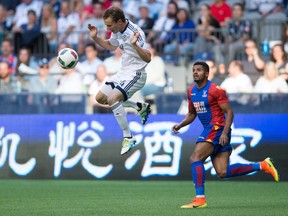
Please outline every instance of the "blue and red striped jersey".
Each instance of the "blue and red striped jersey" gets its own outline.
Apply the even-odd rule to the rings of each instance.
[[[208,126],[210,124],[215,124],[221,126],[225,126],[225,112],[221,109],[220,105],[228,102],[228,98],[225,91],[220,87],[214,83],[209,81],[203,88],[197,88],[196,84],[189,87],[187,96],[188,98],[188,108],[191,109],[195,108],[197,114],[200,121],[204,127]]]

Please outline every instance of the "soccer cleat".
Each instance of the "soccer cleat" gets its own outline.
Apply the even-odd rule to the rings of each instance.
[[[207,205],[205,197],[198,197],[198,198],[196,197],[191,203],[185,204],[180,207],[183,208],[204,208],[209,206]]]
[[[143,125],[145,124],[147,120],[149,115],[151,112],[151,108],[149,103],[143,103],[141,104],[142,106],[141,110],[138,111],[138,115],[139,114]]]
[[[272,161],[271,158],[267,157],[269,158],[266,158],[264,161],[260,162],[261,170],[262,170],[267,173],[272,175],[275,181],[277,182],[279,181],[279,177],[278,172],[274,166]]]
[[[122,143],[121,155],[125,154],[126,153],[131,150],[136,143],[136,139],[133,137],[129,138],[125,137]]]

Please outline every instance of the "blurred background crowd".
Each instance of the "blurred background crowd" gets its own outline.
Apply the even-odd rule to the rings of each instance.
[[[287,22],[288,8],[288,0],[173,0],[65,0],[0,0],[0,94],[22,93],[35,94],[83,94],[88,96],[90,105],[94,106],[94,112],[110,112],[95,102],[94,96],[100,86],[104,83],[106,78],[116,73],[120,69],[121,59],[121,52],[119,48],[114,52],[109,52],[95,45],[89,36],[87,25],[90,23],[98,27],[103,38],[109,38],[111,32],[107,32],[102,17],[104,11],[112,5],[123,9],[127,18],[140,26],[145,32],[147,42],[152,54],[152,61],[146,68],[148,75],[147,83],[138,96],[151,101],[155,95],[176,92],[184,93],[189,85],[193,83],[191,67],[195,61],[206,61],[210,67],[210,75],[209,79],[217,83],[229,93],[275,93],[279,94],[288,93],[288,66],[287,62],[288,44],[288,26]],[[80,58],[75,69],[65,70],[58,66],[56,59],[58,51],[66,46],[76,50]]]

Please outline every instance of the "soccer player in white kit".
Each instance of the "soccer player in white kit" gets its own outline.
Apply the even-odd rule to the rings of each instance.
[[[97,36],[98,29],[89,23],[88,28],[90,31],[90,35],[93,40],[102,47],[111,51],[115,51],[119,46],[122,50],[122,65],[120,71],[116,74],[108,79],[98,92],[95,99],[96,99],[98,103],[104,104],[108,104],[112,110],[119,125],[123,132],[124,139],[122,143],[121,155],[127,153],[135,145],[136,141],[129,128],[124,107],[131,107],[137,110],[143,125],[146,121],[151,110],[149,103],[142,103],[129,100],[135,92],[141,89],[145,85],[147,76],[145,69],[146,65],[151,61],[151,55],[149,50],[147,49],[145,41],[145,35],[139,26],[126,19],[124,13],[120,8],[114,7],[110,7],[104,12],[103,19],[106,26],[112,33],[110,39],[104,39]]]

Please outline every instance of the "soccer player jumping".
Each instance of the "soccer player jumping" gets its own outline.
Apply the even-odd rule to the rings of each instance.
[[[192,176],[196,192],[196,198],[192,200],[192,202],[181,206],[181,208],[202,208],[207,207],[204,190],[205,174],[204,161],[210,156],[212,162],[217,174],[220,178],[226,178],[244,175],[252,172],[261,170],[272,175],[275,181],[279,181],[278,173],[269,157],[261,162],[248,164],[242,164],[238,163],[229,165],[229,159],[232,149],[230,144],[231,134],[231,125],[233,121],[234,114],[227,97],[226,92],[214,83],[208,80],[209,70],[209,66],[204,62],[196,62],[193,66],[193,78],[196,85],[193,85],[189,88],[188,93],[189,111],[181,122],[172,127],[173,132],[176,133],[183,127],[193,122],[197,115],[204,128],[196,143],[194,151],[190,157]]]
[[[120,71],[116,74],[108,79],[97,94],[95,99],[101,104],[108,104],[112,110],[119,125],[123,132],[124,139],[122,143],[121,155],[126,153],[135,145],[136,140],[132,135],[128,125],[126,114],[124,107],[131,107],[137,110],[141,118],[142,124],[146,122],[151,109],[148,103],[135,102],[128,99],[145,85],[147,75],[145,69],[146,65],[151,61],[151,52],[147,49],[145,41],[145,35],[141,28],[125,18],[123,11],[119,8],[115,7],[111,7],[105,11],[103,17],[104,22],[108,30],[112,32],[110,39],[106,40],[97,36],[99,30],[94,26],[89,23],[88,28],[90,31],[90,35],[93,40],[102,47],[111,51],[115,51],[119,46],[122,50],[122,65]]]

